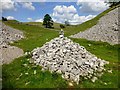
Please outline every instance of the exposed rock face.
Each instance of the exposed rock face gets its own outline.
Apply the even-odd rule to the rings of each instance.
[[[32,53],[33,62],[37,65],[39,65],[43,67],[42,70],[50,70],[52,72],[56,72],[62,74],[62,77],[68,80],[71,80],[77,83],[78,84],[81,79],[81,77],[83,77],[87,79],[93,78],[92,80],[94,83],[98,74],[100,74],[104,69],[104,65],[107,64],[108,64],[108,62],[104,60],[102,60],[89,52],[82,46],[81,46],[77,43],[75,43],[71,40],[66,37],[65,37],[62,35],[60,35],[60,37],[55,38],[50,41],[51,42],[46,42],[43,46],[39,48],[39,47],[33,50]],[[96,76],[96,77],[92,77],[95,76]]]
[[[23,51],[23,50],[17,47],[8,45],[9,43],[13,43],[13,42],[21,39],[24,38],[23,32],[20,31],[5,25],[4,23],[0,22],[0,65],[3,64],[8,64],[13,60],[18,57],[22,56],[24,52]]]
[[[120,9],[120,8],[116,8],[117,9],[115,9],[111,11],[107,14],[101,18],[100,19],[98,23],[96,25],[89,29],[83,32],[77,33],[79,34],[71,35],[72,38],[84,38],[90,40],[97,41],[101,41],[110,43],[112,45],[116,44],[120,44],[119,37],[120,39],[119,35],[120,29],[118,24],[119,20],[118,22],[119,19],[118,14],[119,16],[118,11],[118,9]]]

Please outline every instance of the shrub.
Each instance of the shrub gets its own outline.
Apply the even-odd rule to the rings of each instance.
[[[62,24],[60,24],[60,28],[64,28],[66,27]]]

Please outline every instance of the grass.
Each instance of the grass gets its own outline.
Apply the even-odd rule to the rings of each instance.
[[[61,87],[66,87],[67,83],[64,79],[61,78],[61,76],[55,73],[52,73],[52,74],[48,71],[41,71],[41,67],[39,66],[35,66],[34,64],[30,64],[28,60],[27,61],[27,57],[23,56],[25,57],[21,57],[15,60],[15,61],[8,65],[4,65],[3,68],[4,69],[3,72],[3,88],[52,88],[59,87],[63,88]],[[34,74],[34,70],[37,70],[36,74]],[[24,64],[28,64],[27,65],[25,68]],[[28,75],[24,74],[26,73],[28,73]],[[19,75],[23,74],[22,76]],[[27,83],[29,84],[26,84]]]
[[[25,39],[18,41],[20,42],[17,41],[13,44],[11,44],[17,46],[21,48],[26,52],[26,51],[30,51],[34,49],[36,47],[40,47],[46,42],[57,36],[58,36],[58,32],[52,31],[54,30],[49,30],[41,27],[35,26],[30,26],[23,23],[10,23],[13,21],[8,21],[4,23],[6,24],[13,27],[14,28],[16,28],[24,32],[25,34],[26,39],[25,37]]]
[[[61,75],[54,73],[53,74],[48,71],[42,72],[40,66],[36,66],[36,68],[34,64],[29,63],[28,59],[32,58],[29,56],[24,56],[14,60],[14,61],[7,65],[3,65],[2,69],[3,69],[2,73],[3,81],[3,88],[59,88],[69,88],[68,83],[67,81],[61,78]],[[118,74],[120,74],[118,71],[119,71],[118,67],[119,63],[118,58],[118,53],[120,50],[120,45],[114,45],[112,46],[107,43],[90,41],[83,39],[75,39],[71,38],[73,41],[78,43],[83,46],[90,52],[94,54],[98,57],[105,60],[109,61],[111,63],[108,65],[106,65],[106,69],[112,69],[113,71],[113,73],[111,73],[105,72],[101,78],[100,78],[94,83],[88,80],[85,80],[81,81],[79,85],[74,84],[74,87],[72,88],[117,88],[119,87],[118,82]],[[41,27],[37,25],[28,25],[25,23],[19,23],[15,21],[8,21],[4,23],[15,28],[19,29],[25,33],[26,38],[22,40],[16,42],[12,44],[23,49],[24,51],[24,52],[33,50],[33,49],[37,47],[41,47],[45,42],[49,41],[57,36],[58,36],[58,32],[57,32],[53,30],[49,30]],[[86,29],[91,27],[97,23],[100,17],[104,16],[107,13],[114,8],[110,8],[99,15],[95,18],[80,25],[74,26],[70,26],[66,27],[64,31],[66,36],[77,33],[77,32],[86,30]],[[35,74],[33,74],[34,72],[35,69],[38,72]],[[24,64],[28,64],[27,65],[25,68]],[[24,75],[20,76],[22,72],[22,74]],[[91,44],[91,46],[87,45],[90,44]],[[28,75],[24,74],[27,73],[28,73]],[[105,84],[106,82],[107,84],[107,85]],[[19,76],[19,80],[18,78]]]
[[[98,56],[96,57],[100,57],[99,58],[107,60],[111,62],[118,62],[118,52],[120,51],[118,51],[120,47],[120,45],[115,45],[111,46],[111,45],[105,42],[101,42],[97,41],[96,42],[94,41],[90,41],[83,39],[75,39],[71,38],[73,41],[78,43],[83,46],[89,51],[94,54]],[[87,45],[90,44],[91,44],[91,46]]]
[[[82,24],[73,26],[73,25],[65,28],[65,33],[66,31],[65,35],[68,36],[78,33],[78,32],[86,30],[97,24],[100,18],[105,15],[109,12],[117,7],[120,7],[120,5],[113,7],[108,9],[101,13],[97,16],[94,18],[83,23]]]
[[[64,30],[65,34],[65,36],[68,36],[78,33],[78,32],[86,30],[97,24],[100,18],[109,12],[117,7],[120,7],[120,5],[116,5],[118,6],[113,6],[113,7],[108,9],[101,13],[99,15],[92,19],[79,25],[75,25],[65,26]],[[26,24],[41,26],[39,27],[43,27],[42,24],[43,23],[37,22],[30,22]],[[54,29],[57,30],[55,29],[60,30],[59,24],[60,25],[59,23],[54,23]]]
[[[25,22],[25,24],[31,25],[35,25],[43,28],[44,26],[43,27],[42,22]],[[53,25],[54,29],[60,30],[60,23],[53,22],[55,23]]]
[[[117,88],[119,86],[118,83],[118,76],[120,73],[118,69],[118,64],[119,66],[120,61],[118,61],[118,56],[119,58],[118,52],[120,52],[120,45],[114,45],[112,46],[107,43],[99,42],[90,41],[83,39],[73,39],[71,38],[73,41],[78,43],[83,46],[89,51],[93,54],[102,59],[110,62],[110,64],[108,65],[106,65],[106,69],[112,69],[113,71],[113,73],[111,73],[105,72],[101,78],[94,83],[91,83],[91,82],[87,80],[82,82],[83,83],[77,86],[77,87],[92,88]],[[91,44],[91,46],[87,45],[90,44]],[[107,83],[107,85],[103,84],[106,83]]]
[[[11,63],[8,65],[3,65],[3,87],[12,88],[59,88],[69,88],[68,83],[68,82],[61,78],[61,76],[57,74],[52,74],[48,71],[45,72],[41,71],[41,67],[39,66],[35,67],[34,64],[31,64],[27,61],[30,57],[23,56],[25,57],[21,57],[15,60]],[[119,45],[116,45],[112,46],[106,43],[97,42],[84,40],[85,39],[71,39],[75,42],[79,43],[81,45],[85,46],[86,49],[97,56],[110,62],[110,64],[108,65],[106,65],[106,69],[112,69],[113,71],[113,73],[111,73],[105,72],[102,77],[98,79],[95,83],[92,83],[92,82],[88,80],[84,80],[78,85],[75,84],[74,88],[117,88],[118,86],[118,73],[120,74],[118,71],[118,50],[120,47]],[[21,76],[19,80],[16,80],[20,75],[22,72],[23,76]],[[37,74],[35,76],[33,73],[35,69],[37,72]],[[27,64],[27,67],[22,66],[25,64]],[[25,73],[29,73],[29,75],[25,75]],[[26,84],[27,82],[31,82],[27,85]],[[88,46],[88,44],[91,44],[91,46]],[[107,83],[107,85],[104,84]]]

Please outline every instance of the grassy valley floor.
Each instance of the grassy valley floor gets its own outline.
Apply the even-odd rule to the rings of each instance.
[[[55,73],[51,73],[48,71],[43,72],[40,66],[35,66],[34,64],[30,63],[29,64],[29,59],[32,57],[27,55],[28,56],[23,56],[14,60],[13,62],[7,65],[3,65],[2,68],[3,88],[69,88],[68,81],[62,79],[61,75]],[[119,71],[120,69],[118,68],[119,64],[118,56],[119,58],[120,45],[114,45],[112,46],[107,43],[90,41],[83,39],[75,39],[71,38],[73,41],[78,43],[83,46],[90,52],[100,58],[106,60],[110,62],[110,64],[105,66],[108,71],[109,69],[113,71],[112,73],[106,71],[101,78],[100,78],[94,83],[88,80],[81,80],[79,85],[74,84],[73,88],[117,88],[120,86],[118,82],[118,78],[120,73]],[[26,37],[25,39],[18,41],[17,41],[10,45],[14,45],[24,50],[24,52],[27,52],[32,50],[37,47],[40,47],[47,42],[54,38],[58,36],[59,34],[57,31],[53,30],[46,29],[42,27],[40,27],[36,25],[27,25],[24,23],[19,23],[15,21],[8,21],[3,23],[5,23],[5,24],[23,31]],[[111,10],[112,10],[112,7],[101,14],[97,17],[80,25],[76,26],[69,26],[65,28],[65,36],[69,37],[67,36],[80,32],[78,31],[83,31],[91,27],[97,23],[97,20]]]

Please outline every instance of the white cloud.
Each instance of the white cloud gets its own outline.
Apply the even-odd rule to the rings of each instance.
[[[30,18],[27,18],[28,21],[32,21],[34,19]]]
[[[92,0],[92,2],[89,0],[78,0],[77,3],[78,6],[80,6],[80,11],[84,13],[90,13],[101,12],[105,10],[109,7],[105,2],[105,0]]]
[[[77,14],[75,14],[73,18],[74,19],[70,21],[72,25],[80,24],[91,19],[95,17],[97,15],[92,15],[84,16],[80,16]]]
[[[109,1],[107,0],[77,0],[80,2],[98,2],[105,1]]]
[[[12,0],[3,0],[0,2],[10,2],[14,0]]]
[[[56,6],[53,10],[52,18],[53,16],[54,18],[54,19],[60,22],[65,22],[65,20],[69,20],[73,18],[70,17],[73,17],[77,12],[77,11],[75,7],[73,5],[69,6],[68,7],[63,5],[64,6]]]
[[[28,9],[31,10],[35,10],[35,8],[31,2],[25,2],[21,3],[23,7]]]
[[[13,1],[20,2],[54,2],[56,1],[50,0],[15,0]]]
[[[79,16],[76,9],[73,5],[69,6],[68,7],[63,5],[64,6],[56,6],[53,10],[53,14],[51,16],[54,18],[52,19],[56,21],[54,22],[64,23],[66,20],[70,22],[70,24],[74,25],[82,23],[95,17],[96,15],[81,16]]]
[[[0,3],[0,7],[1,5],[0,10],[4,11],[9,10],[16,10],[15,6],[16,4],[14,1],[10,0],[4,0],[4,3],[3,1],[1,2]]]
[[[40,2],[46,2],[46,0],[40,0]]]
[[[57,6],[54,8],[54,12],[55,11],[58,13],[76,13],[77,12],[75,7],[73,5],[69,6],[68,7],[63,5],[64,6]]]
[[[43,22],[43,19],[40,18],[40,19],[35,20],[35,22]]]
[[[16,12],[18,4],[22,5],[23,8],[26,8],[30,10],[35,10],[35,8],[31,2],[16,2],[13,0],[5,0],[1,2],[0,3],[0,7],[1,5],[0,10],[4,11],[13,10],[15,10]]]
[[[12,16],[7,16],[6,18],[9,20],[13,20],[16,19]]]

